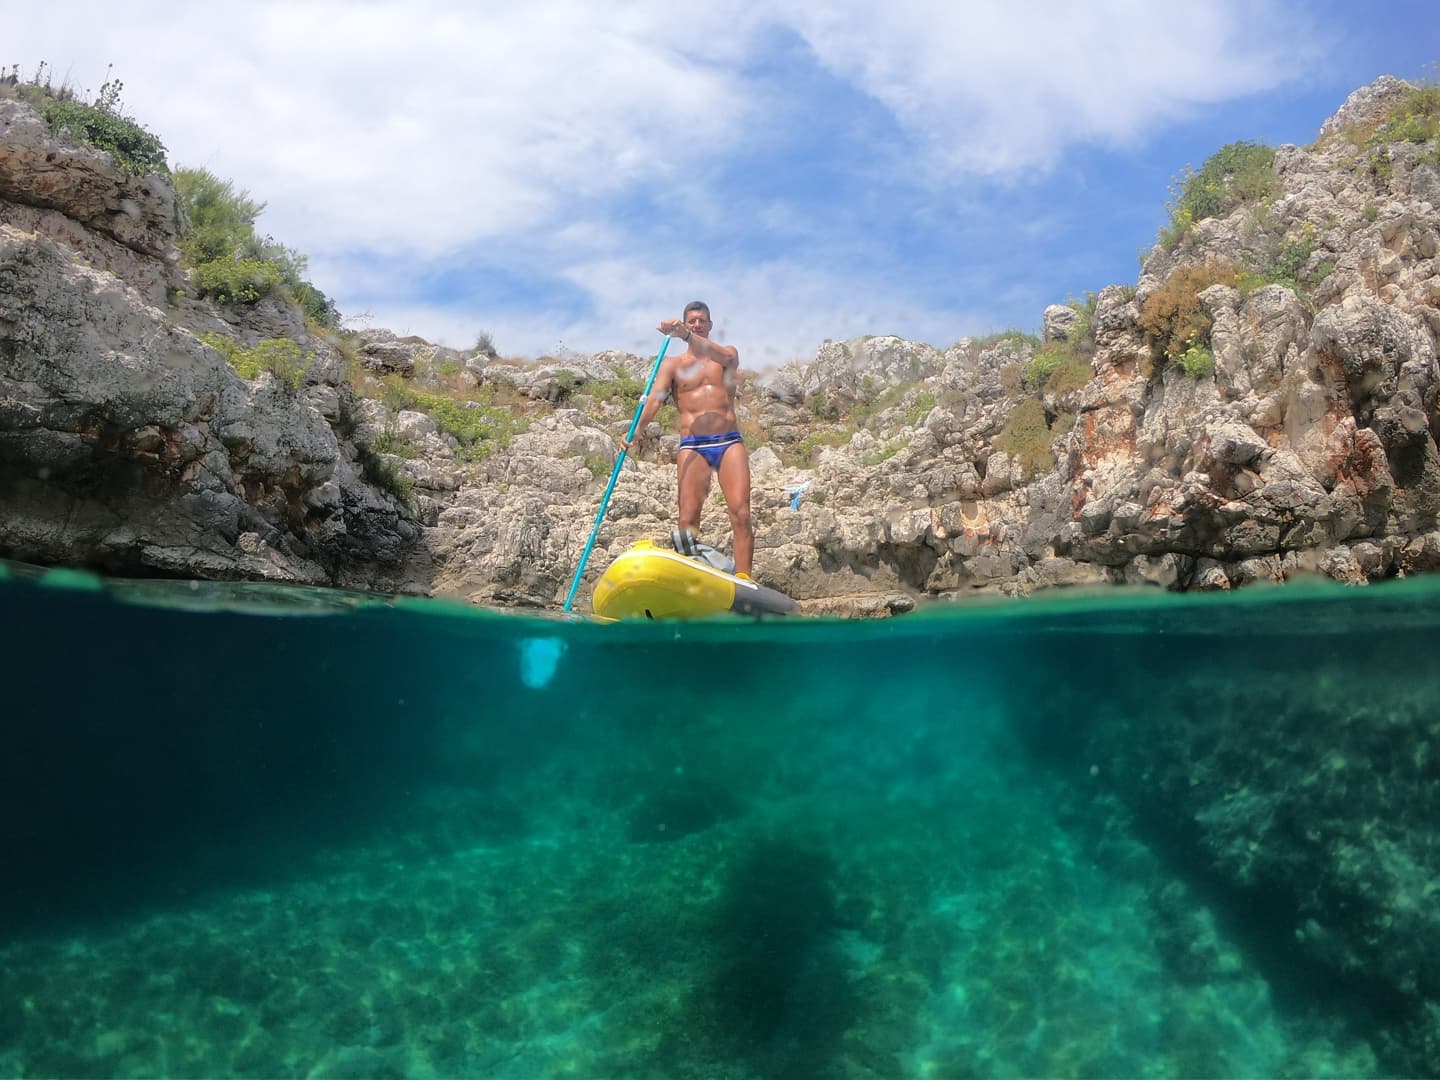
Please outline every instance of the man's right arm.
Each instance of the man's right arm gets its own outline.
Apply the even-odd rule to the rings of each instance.
[[[635,436],[639,437],[654,415],[665,402],[670,394],[673,375],[673,368],[671,360],[666,360],[662,364],[641,411],[639,419],[634,426]],[[620,442],[627,451],[631,444],[623,435]]]

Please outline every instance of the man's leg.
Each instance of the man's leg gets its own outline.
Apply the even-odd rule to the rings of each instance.
[[[678,485],[679,527],[695,534],[698,530],[704,499],[709,492],[711,471],[700,454],[692,450],[680,450],[677,459]]]
[[[736,566],[736,572],[750,576],[752,571],[754,537],[750,504],[750,474],[747,449],[742,443],[728,448],[721,460],[718,472],[719,483],[725,498],[733,536],[733,556]]]

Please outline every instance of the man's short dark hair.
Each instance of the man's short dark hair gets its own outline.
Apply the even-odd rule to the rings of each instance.
[[[708,304],[702,301],[694,300],[687,304],[682,313],[682,318],[688,317],[688,315],[691,311],[698,310],[703,312],[706,319],[713,322]]]

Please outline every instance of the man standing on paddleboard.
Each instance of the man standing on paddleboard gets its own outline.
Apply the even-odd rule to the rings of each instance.
[[[679,414],[680,447],[677,460],[679,523],[676,546],[692,555],[704,500],[709,491],[712,473],[717,477],[725,499],[733,536],[733,553],[737,575],[751,576],[754,538],[750,506],[750,474],[747,450],[741,439],[734,407],[739,363],[737,348],[712,342],[708,337],[713,325],[707,303],[696,300],[686,305],[681,319],[665,319],[657,326],[660,333],[687,343],[686,353],[664,358],[633,431],[641,433],[668,395],[675,401]],[[622,437],[622,444],[628,452],[631,444]]]

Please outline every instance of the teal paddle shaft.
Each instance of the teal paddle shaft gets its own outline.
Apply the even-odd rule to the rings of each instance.
[[[594,522],[592,530],[583,551],[563,608],[566,613],[570,612],[574,598],[580,584],[582,576],[627,454],[627,447],[622,447],[616,461]],[[640,419],[670,342],[671,337],[667,334],[658,354],[626,437],[627,446],[633,442]]]

